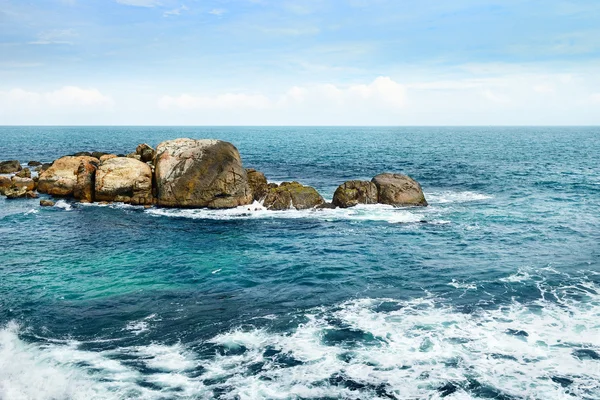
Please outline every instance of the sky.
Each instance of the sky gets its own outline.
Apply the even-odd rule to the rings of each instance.
[[[183,0],[0,0],[0,125],[600,125],[600,0]]]

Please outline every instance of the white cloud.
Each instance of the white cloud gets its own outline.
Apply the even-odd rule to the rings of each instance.
[[[155,7],[161,5],[160,1],[156,0],[116,0],[117,3],[125,5],[141,7]]]
[[[590,95],[590,97],[591,101],[595,103],[599,103],[600,105],[600,93],[594,93]]]
[[[5,109],[12,109],[33,108],[38,107],[70,110],[77,109],[83,109],[91,107],[111,107],[115,102],[108,96],[104,95],[96,89],[84,89],[74,86],[66,86],[58,90],[46,92],[37,92],[29,91],[19,88],[12,89],[8,91],[0,91],[0,104]]]
[[[77,32],[72,29],[59,29],[57,30],[51,30],[42,32],[38,35],[38,39],[34,41],[29,42],[29,44],[39,45],[60,44],[73,45],[72,39],[78,36]]]
[[[227,10],[223,9],[213,9],[207,13],[217,16],[221,16],[227,12]]]
[[[169,96],[163,96],[159,101],[159,107],[163,109],[178,108],[186,110],[205,109],[236,109],[240,108],[249,109],[263,109],[271,107],[271,101],[266,97],[262,95],[257,95],[235,94],[230,93],[214,96],[195,96],[184,94],[175,97]]]
[[[177,16],[182,15],[180,14],[184,11],[190,10],[184,5],[169,11],[165,11],[163,14],[163,16],[167,17],[172,16]]]

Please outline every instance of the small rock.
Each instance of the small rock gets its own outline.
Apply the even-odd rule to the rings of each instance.
[[[42,163],[38,161],[30,161],[26,164],[29,166],[34,166],[32,167],[41,166],[42,164]]]
[[[4,195],[7,190],[11,188],[12,184],[12,182],[10,178],[5,176],[0,176],[0,194]]]
[[[12,176],[11,181],[12,187],[17,188],[24,188],[29,191],[37,189],[36,188],[36,182],[34,181],[30,178],[23,178],[16,176]]]
[[[51,200],[45,199],[41,199],[40,202],[40,206],[45,207],[51,207],[55,205],[55,202]]]
[[[26,187],[17,187],[13,186],[5,192],[7,199],[30,198],[37,198],[38,196],[36,192],[29,190],[28,191]]]
[[[42,172],[47,170],[48,169],[52,166],[52,163],[43,163],[40,168],[41,173]]]
[[[297,182],[285,182],[275,188],[270,188],[263,203],[264,207],[271,210],[286,210],[292,208],[299,210],[313,208],[325,203],[324,199],[322,197],[313,187],[305,186]]]
[[[31,172],[29,168],[25,168],[15,174],[15,176],[22,178],[31,178]]]
[[[10,161],[6,161],[0,162],[0,174],[6,174],[13,173],[17,172],[21,170],[21,166],[18,160],[8,160]]]
[[[269,188],[266,177],[263,173],[258,171],[254,169],[246,169],[248,179],[248,183],[253,194],[253,199],[256,201],[260,201],[265,198]]]
[[[155,151],[152,147],[145,143],[138,145],[136,149],[136,154],[138,154],[143,162],[152,162],[155,156]]]
[[[84,156],[92,157],[92,153],[91,152],[81,151],[83,152],[78,152],[72,155],[75,157]]]
[[[127,154],[126,158],[137,159],[135,160],[141,161],[141,156],[135,153],[131,153]]]
[[[91,156],[95,158],[99,159],[103,156],[108,154],[110,153],[95,151],[91,153]]]

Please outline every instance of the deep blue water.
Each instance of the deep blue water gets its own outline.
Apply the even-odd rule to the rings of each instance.
[[[66,154],[86,150],[128,153],[143,141],[155,146],[161,141],[178,137],[215,138],[230,141],[238,147],[246,166],[262,170],[271,181],[296,180],[315,187],[329,200],[338,184],[349,179],[368,179],[381,172],[404,172],[422,183],[430,208],[366,206],[345,210],[269,212],[255,206],[223,211],[150,209],[120,205],[100,206],[61,201],[53,208],[40,208],[37,200],[0,200],[0,399],[442,399],[600,399],[600,128],[322,128],[0,127],[0,159],[49,161]]]

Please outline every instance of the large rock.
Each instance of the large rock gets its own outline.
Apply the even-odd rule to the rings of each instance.
[[[126,203],[144,205],[153,203],[152,190],[152,174],[150,166],[142,162],[132,158],[117,157],[106,160],[97,168],[95,180],[95,200],[100,201],[122,202]]]
[[[4,195],[7,190],[11,188],[12,184],[12,182],[10,178],[5,176],[0,176],[0,194],[3,195]]]
[[[251,190],[253,195],[253,200],[258,201],[262,201],[266,196],[269,189],[268,183],[266,178],[264,174],[254,169],[246,169],[248,181]]]
[[[31,178],[31,170],[28,168],[23,168],[23,169],[16,173],[15,176],[22,178]]]
[[[271,210],[286,210],[292,208],[299,210],[313,208],[325,203],[325,202],[321,195],[313,188],[308,186],[304,186],[297,182],[284,182],[279,186],[270,188],[263,202],[264,207]]]
[[[24,188],[28,191],[33,191],[36,187],[36,183],[30,178],[24,178],[16,176],[13,176],[11,180],[12,186],[14,188]]]
[[[352,180],[344,183],[337,188],[334,194],[332,204],[341,208],[347,208],[355,206],[358,204],[376,204],[378,201],[378,194],[377,187],[373,182],[356,180]]]
[[[21,166],[18,160],[8,160],[10,161],[6,161],[0,162],[0,174],[4,174],[13,173],[17,172],[21,170]]]
[[[24,187],[15,187],[13,186],[5,192],[7,199],[30,198],[37,198],[38,196],[36,192],[30,190],[26,190],[28,189]]]
[[[136,149],[136,154],[138,154],[143,162],[149,162],[153,160],[155,156],[155,151],[152,147],[147,144],[143,143],[143,144],[138,145]]]
[[[100,162],[103,162],[109,159],[115,158],[118,156],[114,154],[106,154],[104,155],[103,155],[99,158]]]
[[[40,174],[38,184],[38,191],[42,193],[47,193],[54,196],[73,196],[75,187],[78,179],[78,172],[82,163],[86,165],[90,163],[96,165],[99,161],[95,158],[87,156],[66,156],[57,160],[47,169]],[[83,171],[88,171],[87,166]]]
[[[384,173],[373,177],[372,182],[376,185],[378,192],[378,203],[387,204],[395,206],[427,206],[428,204],[425,198],[420,184],[411,178],[405,175],[388,173]]]
[[[73,191],[73,197],[79,200],[83,203],[90,203],[94,202],[95,176],[97,165],[95,162],[80,162],[77,172],[76,182]]]
[[[155,174],[158,204],[162,206],[182,207],[230,208],[251,203],[253,198],[238,150],[230,143],[217,140],[209,140],[177,139],[164,142],[157,146],[155,161]]]

